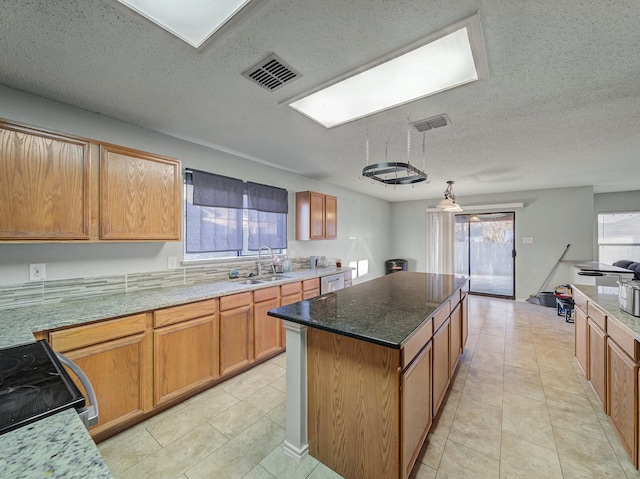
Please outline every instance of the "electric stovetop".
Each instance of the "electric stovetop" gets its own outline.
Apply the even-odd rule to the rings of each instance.
[[[78,409],[84,407],[85,399],[55,355],[47,341],[41,340],[36,342],[0,349],[0,435],[71,407]]]

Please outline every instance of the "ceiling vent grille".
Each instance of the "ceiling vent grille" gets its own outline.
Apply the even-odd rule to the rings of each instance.
[[[274,91],[288,83],[302,76],[274,54],[271,54],[258,63],[241,74],[246,78],[264,88],[270,91]]]
[[[410,124],[419,132],[424,132],[429,130],[446,126],[452,122],[450,120],[446,114],[442,114],[437,116],[422,120],[417,121]]]

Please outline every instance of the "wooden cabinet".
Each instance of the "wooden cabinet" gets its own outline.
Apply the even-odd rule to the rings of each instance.
[[[218,377],[218,352],[215,344],[217,301],[213,299],[154,311],[154,359],[153,368],[154,390],[154,406],[160,405],[208,383]]]
[[[463,351],[466,346],[467,338],[468,340],[469,322],[469,294],[466,292],[462,292],[463,296],[460,303],[462,310],[462,336],[461,351]]]
[[[219,364],[221,376],[229,374],[253,362],[253,310],[251,302],[251,291],[227,296],[220,298],[219,329],[219,349],[220,353]]]
[[[589,379],[594,390],[603,407],[603,410],[606,411],[606,375],[607,355],[606,344],[607,340],[605,331],[590,317],[588,320],[588,336],[589,364],[588,369],[590,374]]]
[[[335,239],[337,236],[337,198],[332,196],[310,191],[296,192],[296,240],[306,240]]]
[[[638,363],[625,352],[618,344],[610,340],[607,344],[607,412],[614,427],[635,467],[638,467]]]
[[[450,358],[449,362],[450,372],[450,376],[452,376],[455,369],[456,368],[461,351],[462,341],[462,309],[460,304],[458,304],[451,313],[450,320]]]
[[[589,378],[588,359],[588,324],[586,311],[585,311],[576,303],[574,307],[575,347],[575,356],[586,377]]]
[[[261,289],[254,291],[253,311],[254,343],[254,358],[257,360],[263,357],[271,355],[281,349],[282,339],[282,322],[280,319],[266,315],[269,310],[278,307],[278,286]]]
[[[181,240],[181,174],[179,161],[111,145],[102,145],[100,149],[100,235],[101,239],[120,240]]]
[[[307,280],[302,282],[302,300],[310,299],[319,295],[320,293],[320,282],[319,278],[315,278]]]
[[[401,477],[408,478],[414,465],[432,423],[431,388],[431,362],[432,344],[430,340],[401,376],[401,419],[402,435],[401,442],[402,472]]]
[[[82,140],[10,124],[0,121],[0,240],[87,240],[90,236],[91,206],[91,177],[90,144]]]
[[[450,321],[448,318],[433,335],[433,362],[432,373],[433,407],[432,416],[436,415],[445,396],[449,383],[451,370],[449,365],[450,357]]]
[[[95,391],[99,409],[99,424],[90,429],[92,436],[96,436],[143,414],[152,408],[151,393],[151,339],[147,329],[148,314],[144,313],[94,324],[81,326],[49,333],[49,341],[54,350],[61,352],[77,363],[89,378]],[[79,388],[84,391],[78,381]]]
[[[34,241],[116,240],[121,241],[180,241],[182,226],[181,167],[177,160],[108,144],[0,121],[0,240],[17,242]]]

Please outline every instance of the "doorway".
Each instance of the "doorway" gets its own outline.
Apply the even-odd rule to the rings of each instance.
[[[470,279],[469,292],[476,294],[511,299],[515,299],[515,212],[502,212],[501,213],[461,214],[455,216],[455,241],[454,252],[455,274],[467,275]]]

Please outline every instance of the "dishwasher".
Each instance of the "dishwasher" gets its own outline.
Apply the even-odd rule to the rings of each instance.
[[[321,277],[320,286],[320,294],[323,294],[335,291],[344,288],[344,273],[338,273],[330,275]]]

